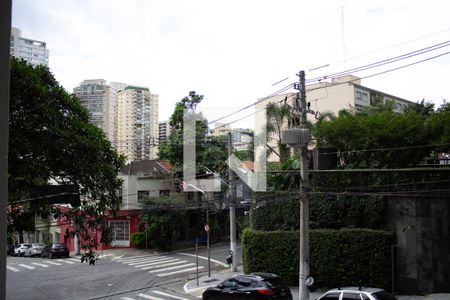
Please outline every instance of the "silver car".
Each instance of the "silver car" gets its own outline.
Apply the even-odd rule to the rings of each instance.
[[[30,257],[37,256],[41,256],[42,251],[46,245],[41,243],[33,243],[30,248],[25,249],[24,256],[28,256]]]
[[[325,293],[315,300],[348,300],[352,299],[357,300],[396,300],[396,298],[382,289],[377,288],[363,287],[344,287],[330,290]]]

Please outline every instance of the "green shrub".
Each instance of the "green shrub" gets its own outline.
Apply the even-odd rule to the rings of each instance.
[[[312,230],[310,234],[310,273],[315,279],[318,287],[333,287],[349,285],[375,286],[389,289],[391,281],[391,258],[390,247],[393,242],[393,233],[379,230],[355,229],[343,229],[341,230]],[[279,275],[292,285],[298,285],[299,251],[299,231],[258,231],[247,228],[244,232],[242,241],[243,247],[243,264],[245,272],[271,272]]]
[[[134,245],[138,247],[144,247],[145,245],[145,232],[135,232],[131,234],[131,240]]]
[[[375,229],[379,229],[382,223],[382,213],[384,205],[384,198],[380,196],[375,196],[353,197],[344,195],[334,196],[316,195],[312,194],[310,197],[310,227],[314,229],[366,228]],[[256,195],[256,201],[257,205],[251,210],[251,225],[254,230],[298,230],[299,226],[299,214],[300,206],[298,194],[272,192],[265,196]]]

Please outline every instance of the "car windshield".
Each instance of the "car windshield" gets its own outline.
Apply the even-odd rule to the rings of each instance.
[[[372,294],[377,300],[396,300],[396,298],[390,294],[385,291],[380,291]]]

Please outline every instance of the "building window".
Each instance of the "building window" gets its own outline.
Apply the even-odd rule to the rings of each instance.
[[[54,238],[54,242],[59,243],[60,241],[60,233],[56,232],[55,233]]]
[[[149,191],[138,191],[138,203],[142,203],[146,202],[149,198]]]
[[[160,190],[159,192],[159,196],[169,196],[170,194],[170,190]]]

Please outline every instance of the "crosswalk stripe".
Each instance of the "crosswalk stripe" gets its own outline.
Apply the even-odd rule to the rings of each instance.
[[[152,292],[160,295],[169,297],[180,300],[189,300],[189,299],[177,296],[167,293],[160,291],[154,291]]]
[[[133,298],[125,297],[123,297],[119,299],[123,300],[136,300]]]
[[[76,262],[80,262],[80,259],[72,258],[68,258],[68,260],[75,261]]]
[[[7,270],[8,269],[14,272],[19,272],[20,270],[16,268],[11,266],[7,266]]]
[[[18,264],[18,265],[31,270],[32,269],[36,269],[34,267],[23,264]]]
[[[197,269],[196,267],[192,268],[184,269],[180,270],[167,273],[155,274],[159,277],[163,277],[175,274],[180,273],[191,271],[193,271]],[[203,266],[199,266],[198,269],[203,269]]]
[[[165,271],[176,269],[192,266],[196,265],[193,263],[189,263],[187,264],[176,266],[160,269],[158,269],[154,270],[148,272],[150,273],[155,273]]]
[[[138,264],[154,262],[162,261],[167,260],[172,258],[166,257],[164,257],[162,258],[147,260],[149,259],[145,260],[134,261],[130,263],[128,262],[126,262],[126,264],[131,265],[138,265]]]
[[[125,256],[126,255],[119,255],[121,256],[116,256],[111,259],[113,260],[118,260]]]
[[[168,258],[163,260],[158,261],[142,262],[131,264],[128,265],[135,265],[135,267],[147,266],[151,265],[162,264],[171,262],[175,261],[179,261],[179,259]]]
[[[188,261],[179,261],[175,262],[164,264],[155,265],[146,267],[142,267],[141,269],[143,270],[159,268],[165,266],[169,266],[179,264],[185,263]]]
[[[144,294],[139,294],[136,296],[141,297],[146,299],[157,300],[166,300],[161,298],[160,298]]]
[[[51,261],[46,261],[46,263],[54,265],[60,265],[58,266],[63,265],[57,262]]]
[[[62,260],[60,259],[56,261],[61,262],[62,262],[70,264],[72,264],[76,263],[68,260]]]
[[[138,258],[134,258],[122,259],[118,260],[118,262],[127,263],[131,263],[141,261],[148,261],[161,259],[168,258],[165,256],[152,256],[154,257]]]
[[[158,257],[158,255],[150,254],[146,255],[134,256],[128,256],[130,257],[125,256],[126,257],[121,258],[121,260],[136,259],[141,258]],[[121,255],[123,256],[125,255]]]
[[[43,264],[40,263],[32,262],[32,264],[47,268],[48,267],[50,266]]]

